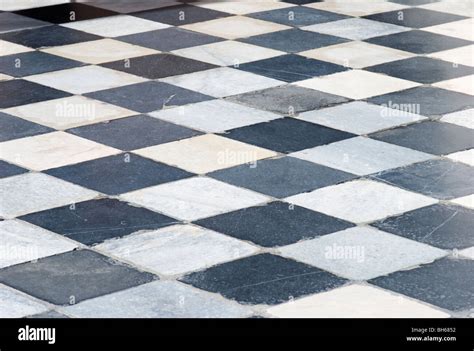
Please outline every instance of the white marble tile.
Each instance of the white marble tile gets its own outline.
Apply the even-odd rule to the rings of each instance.
[[[164,184],[120,195],[124,200],[143,206],[179,219],[191,221],[255,205],[269,201],[268,197],[212,179],[204,177],[194,177],[192,178]]]
[[[33,51],[34,49],[21,45],[9,42],[4,40],[0,40],[0,57],[3,56],[17,54],[25,52]]]
[[[29,169],[39,171],[63,166],[120,153],[120,150],[116,149],[70,134],[59,131],[25,138],[16,139],[2,143],[0,149],[0,159],[25,167]]]
[[[467,164],[471,166],[474,166],[474,149],[470,149],[470,150],[461,151],[457,152],[447,155],[447,157],[455,161],[461,162]]]
[[[444,89],[450,90],[458,92],[465,94],[474,95],[474,75],[470,75],[463,77],[452,79],[432,84],[432,86],[438,87]]]
[[[419,86],[421,84],[410,81],[371,72],[359,70],[351,70],[326,76],[313,78],[296,83],[296,85],[354,99],[363,99],[375,96]]]
[[[325,145],[300,151],[289,155],[302,159],[358,175],[366,175],[423,161],[434,158],[436,156],[407,148],[363,137],[356,137]]]
[[[373,1],[369,1],[365,0],[359,1],[338,1],[320,2],[312,3],[308,5],[303,5],[311,8],[333,12],[334,12],[350,16],[366,16],[377,13],[393,11],[403,9],[409,7],[404,5],[393,3],[387,2]]]
[[[44,312],[48,310],[47,306],[42,304],[32,297],[28,297],[27,295],[6,286],[0,284],[0,301],[3,303],[0,303],[0,318],[21,318]]]
[[[96,192],[81,187],[41,173],[28,173],[21,175],[0,179],[0,197],[2,200],[0,203],[0,216],[7,218],[17,217],[27,214],[78,202],[89,200],[97,196]]]
[[[83,318],[229,318],[246,317],[252,314],[250,308],[209,293],[175,281],[157,281],[93,299],[87,300],[75,305],[66,307],[60,310],[72,316]]]
[[[415,55],[411,53],[364,42],[354,41],[311,50],[298,53],[300,55],[311,58],[329,62],[352,68],[361,68],[398,60],[414,57]]]
[[[204,135],[149,147],[135,151],[133,152],[143,156],[164,163],[181,168],[188,171],[199,174],[203,174],[217,170],[227,168],[246,163],[254,163],[258,160],[271,157],[278,156],[275,152],[230,139],[224,137],[211,134]]]
[[[136,17],[125,15],[120,15],[118,16],[114,16],[80,21],[64,24],[62,26],[105,37],[115,37],[150,31],[162,29],[170,27],[169,25]]]
[[[465,110],[459,111],[444,115],[441,119],[442,122],[450,123],[458,125],[464,127],[472,129],[474,129],[474,109],[469,109]]]
[[[434,33],[463,39],[467,40],[474,41],[474,19],[472,18],[462,20],[450,22],[434,26],[426,27],[422,30]]]
[[[14,11],[32,8],[46,6],[57,5],[70,2],[69,0],[3,0],[0,4],[0,11]]]
[[[257,12],[275,10],[294,6],[294,4],[276,1],[268,0],[242,1],[237,1],[234,0],[230,1],[202,1],[195,3],[196,6],[233,14],[240,15]]]
[[[206,132],[211,133],[217,133],[236,128],[268,121],[282,117],[277,114],[217,99],[168,109],[164,109],[149,114],[153,117]]]
[[[3,112],[37,123],[61,130],[125,117],[138,114],[137,112],[99,101],[81,96],[72,96],[69,97],[19,106],[3,110]]]
[[[159,51],[143,47],[122,42],[117,40],[109,39],[102,39],[100,40],[90,41],[44,49],[43,51],[48,53],[83,62],[93,64],[97,64],[121,60],[158,53]]]
[[[300,29],[314,32],[341,37],[353,40],[365,40],[374,37],[398,33],[411,30],[407,27],[404,27],[382,22],[359,18],[350,18],[342,20],[323,23],[303,27]]]
[[[356,180],[353,181],[317,189],[311,192],[299,194],[285,199],[288,202],[346,220],[356,223],[372,222],[373,221],[437,203],[438,201],[432,198],[411,192],[392,186],[383,183],[370,180]]]
[[[450,200],[452,203],[463,206],[469,208],[474,209],[474,194],[473,194],[471,195],[470,195],[454,199]]]
[[[462,256],[463,257],[470,258],[468,259],[474,260],[474,247],[470,247],[470,248],[465,249],[458,252],[458,254]]]
[[[449,318],[450,315],[427,305],[399,294],[368,285],[354,284],[325,292],[313,295],[272,307],[267,310],[270,315],[282,318]]]
[[[264,34],[292,28],[288,26],[261,20],[240,16],[233,16],[201,22],[186,25],[179,27],[181,28],[227,39],[233,39],[242,38]]]
[[[14,79],[14,78],[8,75],[2,74],[0,72],[0,81],[5,81],[9,80]]]
[[[309,111],[299,114],[296,118],[310,122],[341,130],[361,135],[367,134],[386,129],[422,120],[428,118],[417,114],[378,105],[369,104],[362,101],[357,101],[318,110]]]
[[[213,231],[190,225],[176,225],[158,230],[129,236],[116,240],[111,240],[94,247],[98,250],[122,259],[159,274],[172,275],[182,274],[187,272],[199,270],[221,263],[233,260],[256,253],[258,248],[226,235],[220,234]]]
[[[65,239],[60,235],[48,231],[44,229],[22,221],[16,220],[7,220],[0,222],[0,268],[2,268],[21,263],[35,260],[41,258],[73,250],[78,246],[72,242]]]
[[[369,227],[355,227],[323,236],[316,239],[305,241],[279,248],[280,252],[285,256],[317,267],[351,280],[367,280],[405,269],[432,262],[437,259],[446,256],[448,252],[431,246],[388,233]]]
[[[468,45],[462,47],[443,51],[437,52],[427,55],[429,57],[436,58],[447,61],[459,64],[474,67],[474,45]]]
[[[216,97],[222,97],[244,93],[257,90],[264,89],[284,84],[284,82],[247,72],[225,67],[214,69],[161,79],[161,81],[188,89],[200,92],[204,94]]]
[[[220,42],[176,50],[172,52],[173,54],[221,66],[234,66],[253,61],[261,60],[282,55],[286,53],[280,51],[266,48],[259,46],[227,40]]]
[[[86,66],[65,70],[57,71],[36,75],[29,76],[24,79],[75,94],[81,94],[123,86],[148,81],[140,77],[115,70],[96,66]]]

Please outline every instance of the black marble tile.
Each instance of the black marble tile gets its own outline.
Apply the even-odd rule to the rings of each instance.
[[[421,267],[405,271],[396,272],[384,277],[380,277],[370,281],[373,284],[431,304],[437,306],[454,311],[468,310],[474,308],[474,260],[457,260],[445,258]]]
[[[427,121],[376,133],[369,136],[374,139],[437,155],[444,155],[463,150],[469,149],[474,147],[474,130],[448,123],[444,123],[431,121]]]
[[[13,13],[5,12],[0,14],[0,33],[4,33],[26,29],[36,28],[48,25],[51,25],[51,23],[45,22],[22,16]]]
[[[231,96],[228,100],[260,109],[287,115],[295,115],[306,111],[318,109],[349,101],[349,99],[343,97],[322,92],[311,89],[289,85],[280,87],[272,88],[246,93],[239,95]]]
[[[446,80],[470,75],[474,73],[474,68],[440,60],[423,57],[414,57],[408,59],[395,61],[382,64],[365,68],[368,71],[380,73],[399,78],[426,84],[430,84]]]
[[[250,241],[264,247],[271,247],[282,246],[292,244],[305,239],[310,239],[342,230],[346,229],[353,226],[351,223],[297,206],[292,205],[284,202],[272,202],[266,205],[251,207],[236,211],[200,220],[196,222],[196,224],[227,235],[237,238],[241,240]]]
[[[247,304],[267,304],[271,305],[284,302],[300,296],[322,292],[338,287],[347,281],[314,267],[288,259],[269,254],[260,254],[212,267],[206,270],[187,275],[180,280],[201,289],[221,294],[225,297]]]
[[[319,125],[291,118],[283,118],[257,124],[234,129],[227,131],[224,135],[229,138],[255,145],[268,149],[283,153],[289,153],[346,139],[356,135]]]
[[[37,314],[28,317],[26,318],[41,319],[65,319],[69,318],[69,317],[56,311],[52,310]]]
[[[291,53],[295,53],[342,43],[347,42],[349,40],[333,36],[332,36],[298,29],[291,29],[264,34],[241,39],[239,41],[247,43]]]
[[[36,51],[28,52],[4,56],[0,56],[0,72],[15,77],[21,77],[38,74],[77,67],[84,65],[84,63],[72,60],[42,52]]]
[[[179,5],[175,6],[172,6],[156,10],[142,12],[140,13],[135,13],[134,16],[154,21],[171,25],[178,26],[200,22],[221,18],[230,16],[229,13],[222,12],[190,5]]]
[[[469,195],[474,193],[474,184],[471,179],[474,179],[474,168],[467,165],[446,160],[432,160],[378,173],[373,177],[388,183],[405,189],[423,194],[434,198],[446,200]]]
[[[116,38],[114,38],[128,43],[163,51],[171,51],[189,47],[198,46],[222,41],[224,39],[200,33],[190,31],[178,28],[167,28],[158,30],[141,33],[133,34]]]
[[[89,250],[77,250],[41,259],[37,261],[13,266],[0,270],[0,282],[40,299],[58,305],[70,305],[88,299],[140,285],[158,279],[153,274],[141,272],[122,263],[115,261],[110,258]]]
[[[86,96],[143,113],[146,113],[161,109],[165,107],[176,106],[214,99],[212,97],[196,92],[165,83],[161,82],[150,81],[148,82],[140,83],[86,94]]]
[[[291,157],[282,157],[274,159],[260,160],[255,163],[242,165],[214,172],[208,175],[211,177],[237,186],[246,188],[278,198],[282,198],[313,190],[353,179],[357,176],[321,165]]]
[[[290,54],[243,64],[238,67],[239,69],[279,80],[287,82],[293,82],[312,78],[318,76],[326,75],[347,70],[345,67],[331,63],[303,57],[298,55]]]
[[[462,249],[474,246],[474,236],[471,229],[474,228],[474,211],[469,209],[458,206],[451,206],[440,204],[434,205],[422,208],[376,222],[371,225],[376,227],[383,231],[388,232],[444,249]]]
[[[28,171],[24,169],[12,164],[10,164],[4,161],[0,160],[0,179],[25,173]]]
[[[28,81],[19,79],[17,80],[11,80],[0,82],[0,108],[8,108],[28,104],[71,96],[71,94]]]
[[[53,129],[44,126],[13,116],[0,112],[0,142],[21,138],[42,134],[54,131]]]
[[[56,208],[34,213],[21,217],[21,219],[85,244],[90,245],[96,244],[112,238],[121,237],[141,230],[150,229],[158,229],[176,223],[176,220],[161,214],[153,212],[144,208],[132,206],[114,199],[98,199]]]
[[[155,55],[151,55],[132,58],[126,61],[122,60],[117,61],[104,64],[101,66],[152,79],[157,79],[177,75],[192,73],[218,67],[214,65],[191,59],[169,54],[157,54]]]
[[[410,5],[414,6],[423,5],[431,3],[434,3],[442,1],[443,0],[391,0],[391,2],[406,5]]]
[[[456,48],[472,44],[470,41],[448,36],[428,32],[420,30],[414,30],[383,36],[376,37],[366,40],[367,42],[371,43],[417,54],[427,54]]]

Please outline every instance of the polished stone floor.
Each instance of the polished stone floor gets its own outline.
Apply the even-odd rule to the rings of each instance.
[[[2,0],[0,12],[0,317],[474,317],[474,84],[473,3],[469,1],[407,0],[379,1],[285,1],[193,2],[130,0],[69,3],[61,0]]]

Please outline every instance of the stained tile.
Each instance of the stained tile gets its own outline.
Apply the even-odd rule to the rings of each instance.
[[[404,32],[383,36],[373,38],[366,40],[370,43],[410,52],[417,54],[429,54],[437,52],[456,48],[472,44],[471,42],[466,40],[456,38],[437,34],[419,30],[411,30],[413,31]]]
[[[0,249],[2,253],[0,260],[0,268],[3,268],[25,262],[36,260],[40,258],[54,255],[75,249],[78,246],[71,242],[62,238],[62,237],[38,227],[27,224],[21,221],[13,220],[0,221],[0,234],[1,242]]]
[[[35,263],[27,263],[7,268],[0,271],[0,281],[17,289],[40,299],[59,305],[73,304],[91,298],[118,291],[149,282],[156,278],[151,274],[142,272],[89,250],[78,250],[42,259]],[[56,288],[51,289],[52,285]]]
[[[173,85],[160,82],[144,82],[146,83],[135,84],[117,88],[105,90],[88,94],[86,96],[122,107],[144,113],[162,109],[174,106],[178,106],[212,99],[211,97],[197,92],[181,88]]]
[[[36,52],[28,52],[5,56],[0,56],[0,71],[14,77],[21,77],[53,71],[55,71],[77,67],[82,65],[82,63],[41,52],[34,51]]]
[[[43,312],[49,308],[47,306],[32,298],[15,290],[0,284],[0,298],[2,301],[0,308],[0,318],[21,318],[30,315]]]
[[[347,39],[345,39],[333,36],[301,30],[294,28],[296,29],[282,30],[272,33],[253,36],[249,38],[241,39],[240,41],[247,43],[269,48],[288,52],[289,53],[296,53],[309,50],[342,43],[347,42]]]
[[[464,110],[451,113],[447,114],[442,117],[440,121],[443,122],[449,123],[468,128],[473,129],[474,129],[474,109],[466,109],[468,110]]]
[[[433,84],[433,86],[461,93],[466,94],[473,96],[474,94],[474,75],[470,75],[464,77],[456,78]]]
[[[290,118],[284,118],[235,129],[226,132],[225,136],[229,138],[252,144],[268,149],[277,151],[283,153],[293,152],[349,138],[352,134],[318,125]]]
[[[309,191],[348,180],[356,177],[350,174],[306,161],[291,157],[282,157],[274,159],[262,160],[249,165],[243,165],[211,173],[209,176],[227,183],[246,188],[275,197],[281,198]]]
[[[446,200],[468,195],[474,193],[474,185],[471,180],[474,178],[474,168],[460,163],[439,159],[441,160],[432,160],[388,171],[375,175],[378,179],[397,186],[433,197]]]
[[[213,295],[174,281],[156,281],[147,284],[90,300],[62,309],[67,313],[75,317],[84,318],[169,318],[229,318],[246,317],[252,313],[248,308],[233,302],[227,301]]]
[[[295,6],[295,7],[266,11],[251,14],[249,17],[290,26],[295,27],[306,26],[318,23],[324,23],[343,19],[348,17],[330,12],[313,9],[307,7]]]
[[[2,200],[0,203],[0,216],[6,218],[10,218],[30,213],[90,199],[98,195],[92,191],[40,173],[28,173],[16,176],[0,179],[0,193]],[[28,197],[28,201],[23,200]]]
[[[279,248],[280,252],[285,256],[325,270],[351,280],[366,280],[422,264],[430,263],[448,254],[446,251],[368,227],[354,227],[318,238]]]
[[[218,37],[194,32],[178,28],[173,27],[171,28],[124,36],[117,38],[119,40],[144,47],[162,51],[170,51],[185,48],[208,44],[221,41],[224,39]]]
[[[347,172],[359,175],[366,175],[418,162],[425,161],[435,157],[432,155],[382,142],[362,137],[356,137],[309,149],[300,151],[290,155],[299,158],[320,164]]]
[[[145,269],[167,275],[176,275],[212,266],[221,263],[234,260],[254,253],[258,250],[251,245],[212,231],[189,225],[176,225],[154,231],[125,237],[117,240],[111,240],[97,246],[96,249],[103,252],[139,265]]]
[[[227,39],[232,39],[243,38],[282,30],[291,28],[287,26],[260,20],[241,16],[231,16],[233,17],[222,18],[181,26],[185,29]]]
[[[11,140],[1,144],[0,153],[0,158],[5,160],[33,170],[39,171],[75,163],[119,153],[119,150],[62,132],[54,132],[20,139]]]
[[[145,115],[139,115],[126,118],[123,118],[105,123],[99,123],[69,130],[67,132],[75,135],[123,150],[131,150],[164,143],[194,136],[199,134],[199,132],[170,123],[149,117]]]
[[[376,104],[406,111],[414,112],[426,116],[434,116],[443,115],[452,112],[465,109],[473,106],[472,96],[443,89],[431,87],[415,87],[415,88],[387,94],[371,98],[367,101]]]
[[[327,76],[313,78],[301,81],[295,84],[303,87],[317,90],[354,99],[365,99],[374,96],[415,87],[420,84],[408,80],[404,80],[361,70],[351,70],[343,72],[337,73]]]
[[[379,277],[371,282],[378,286],[395,291],[404,295],[450,310],[466,310],[474,308],[474,262],[471,260],[455,260],[447,258],[422,267],[405,271],[396,272],[386,277]]]
[[[162,29],[169,27],[168,25],[135,17],[133,16],[122,15],[118,16],[114,16],[68,23],[62,26],[105,37],[115,37]]]
[[[65,92],[47,87],[31,82],[23,80],[9,80],[7,81],[0,82],[0,90],[3,92],[0,96],[0,108],[8,108],[43,101],[61,98],[71,95]]]
[[[145,157],[174,166],[181,168],[190,172],[202,174],[224,168],[226,168],[245,163],[250,163],[255,164],[259,159],[276,156],[274,152],[256,147],[250,145],[212,134],[204,135],[150,147],[133,151],[136,153]]]
[[[323,236],[327,234],[351,227],[350,223],[296,206],[292,207],[288,203],[280,202],[272,202],[264,206],[251,207],[236,211],[197,221],[196,224],[236,238],[241,240],[250,241],[265,247],[271,247],[287,245],[306,239]]]
[[[126,43],[112,39],[103,39],[80,43],[61,46],[42,50],[45,52],[83,62],[93,64],[98,64],[111,61],[128,59],[139,56],[153,54],[157,52],[154,50]]]
[[[282,85],[284,82],[274,79],[272,79],[251,73],[225,67],[222,67],[184,75],[165,78],[160,81],[216,97],[222,97],[245,93],[251,91]]]
[[[100,122],[107,121],[136,114],[136,112],[95,100],[86,98],[82,96],[73,96],[65,98],[50,100],[42,102],[24,105],[3,110],[7,113],[35,123],[37,123],[60,130]]]
[[[183,5],[171,6],[161,9],[142,12],[133,14],[135,16],[149,20],[176,26],[181,26],[183,25],[212,20],[229,16],[228,13],[202,8],[195,6],[190,6],[184,3]]]
[[[294,82],[318,76],[322,76],[346,70],[344,67],[330,63],[303,57],[302,56],[290,54],[273,58],[251,62],[239,66],[239,69],[272,78],[287,82]]]
[[[139,231],[156,229],[176,223],[176,220],[160,214],[141,208],[129,205],[114,199],[100,199],[87,201],[34,213],[21,217],[21,219],[56,233],[63,235],[68,238],[82,243],[88,245],[96,244],[111,238],[121,237]]]
[[[22,119],[0,112],[0,142],[32,136],[47,133],[54,130],[38,124],[32,123]]]
[[[474,219],[473,215],[474,211],[457,206],[437,205],[427,207],[408,212],[398,216],[385,219],[371,225],[388,232],[437,247],[445,249],[463,249],[474,245],[474,238],[472,237],[470,228],[474,226]]]
[[[44,27],[37,28],[30,30],[26,30],[0,34],[0,39],[32,48],[39,48],[65,45],[101,39],[100,37],[95,35],[59,26],[46,26]]]
[[[272,307],[267,310],[270,315],[282,318],[450,318],[449,314],[436,309],[403,296],[389,291],[376,288],[370,285],[364,285],[354,284],[318,294],[313,295]]]
[[[31,29],[40,27],[48,25],[52,25],[50,23],[36,20],[34,19],[7,12],[3,12],[5,13],[0,13],[0,33],[3,33],[15,31],[27,29]]]
[[[269,200],[266,196],[220,182],[216,180],[204,177],[196,177],[148,188],[125,194],[121,196],[124,200],[141,205],[159,212],[172,215],[177,218],[190,221],[231,211],[265,202]]]
[[[401,60],[365,68],[368,71],[380,73],[399,78],[413,81],[425,84],[429,84],[465,76],[474,73],[474,68],[466,66],[458,65],[449,62],[423,57],[416,57],[403,60]]]
[[[315,190],[309,193],[305,193],[285,198],[288,202],[336,217],[356,223],[362,223],[369,222],[436,203],[437,200],[424,196],[412,193],[399,188],[378,182],[367,180],[355,180],[352,181]],[[341,203],[346,204],[341,207]]]
[[[215,68],[217,66],[206,63],[190,59],[169,54],[157,54],[155,55],[142,56],[125,61],[121,60],[104,64],[101,66],[108,68],[124,72],[151,79],[155,79],[178,75],[191,73]]]
[[[229,101],[240,103],[252,107],[272,112],[293,116],[302,112],[321,108],[340,103],[347,102],[346,98],[310,89],[289,85],[279,87],[266,89],[230,97]]]
[[[114,156],[99,158],[89,161],[69,166],[49,170],[47,173],[58,178],[104,193],[111,195],[115,195],[143,188],[184,178],[190,177],[191,174],[175,168],[146,159],[136,155],[124,154],[120,154]]]
[[[417,114],[376,105],[369,104],[361,101],[357,101],[339,105],[318,110],[309,111],[301,113],[297,118],[306,121],[357,134],[366,134],[389,128],[422,120],[426,118]]]
[[[21,174],[26,172],[26,170],[12,164],[0,160],[0,179],[3,178],[10,177],[12,176]]]
[[[267,304],[271,305],[283,302],[304,295],[326,291],[341,285],[346,281],[329,273],[307,265],[270,254],[261,254],[217,266],[203,271],[190,274],[181,279],[185,283],[190,284],[200,289],[218,293],[229,299],[235,300],[247,304]]]
[[[238,65],[253,61],[261,60],[286,54],[284,52],[261,47],[244,43],[228,40],[220,42],[180,49],[172,52],[173,54],[213,64],[221,66],[232,66],[237,67]]]
[[[388,12],[371,15],[366,17],[367,18],[374,20],[412,28],[421,28],[435,25],[445,23],[462,20],[466,17],[434,11],[421,8],[411,8]]]
[[[439,155],[443,155],[458,151],[469,149],[474,147],[474,131],[470,129],[446,123],[442,123],[431,121],[424,122],[381,132],[371,135],[371,138],[425,152]]]
[[[3,40],[0,40],[0,49],[1,49],[0,53],[0,57],[3,56],[17,54],[30,51],[33,51],[33,49],[28,47]]]
[[[270,112],[260,110],[217,99],[188,105],[175,108],[161,110],[149,114],[150,116],[170,122],[210,133],[222,132],[226,130],[280,118],[280,116]]]
[[[347,67],[356,68],[362,68],[373,65],[408,58],[414,56],[414,55],[405,51],[397,50],[364,42],[354,41],[351,42],[305,51],[299,53],[299,55],[311,58],[333,63]]]
[[[337,21],[312,25],[303,27],[301,28],[304,30],[340,37],[355,40],[364,40],[370,38],[397,33],[410,30],[407,28],[403,27],[360,18],[350,18]]]

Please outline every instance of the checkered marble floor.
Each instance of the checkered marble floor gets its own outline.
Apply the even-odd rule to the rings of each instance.
[[[68,3],[60,0],[1,0],[0,12],[0,317],[474,317],[474,88],[473,2],[465,1],[412,0],[315,2],[307,0],[230,2],[104,1]]]

